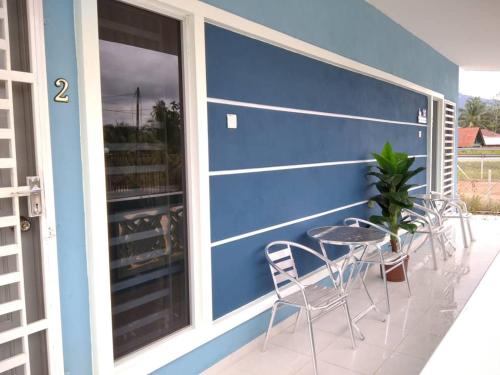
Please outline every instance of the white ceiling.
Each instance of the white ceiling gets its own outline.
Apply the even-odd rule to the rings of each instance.
[[[399,24],[421,39],[462,68],[468,70],[500,70],[500,0],[366,0],[371,4]]]

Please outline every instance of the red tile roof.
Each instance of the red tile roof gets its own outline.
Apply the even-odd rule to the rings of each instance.
[[[477,137],[478,133],[480,129],[479,127],[474,127],[470,128],[458,128],[459,137],[458,142],[458,147],[472,147],[475,145],[475,141]]]
[[[500,134],[494,132],[487,129],[481,129],[482,136],[491,137],[500,137]]]
[[[500,146],[500,134],[498,134],[492,131],[485,129],[481,129],[482,143],[482,145],[487,147],[490,146]]]

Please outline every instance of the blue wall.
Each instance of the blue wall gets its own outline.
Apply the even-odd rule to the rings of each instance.
[[[205,2],[313,44],[365,64],[382,70],[442,93],[450,100],[456,101],[458,97],[458,66],[441,55],[424,42],[394,22],[364,0],[316,0],[312,1],[296,0],[202,0]]]
[[[82,180],[82,168],[80,148],[80,139],[78,93],[73,14],[73,2],[69,0],[43,0],[45,20],[46,61],[48,81],[52,152],[55,194],[59,272],[65,372],[72,375],[86,375],[91,374],[89,303],[84,224]],[[61,77],[66,78],[71,86],[68,92],[70,99],[68,104],[55,103],[52,99],[58,90],[53,84],[56,79]]]
[[[371,153],[380,150],[388,140],[399,150],[414,155],[427,155],[426,127],[416,125],[418,110],[427,108],[427,97],[391,84],[358,74],[207,24],[206,33],[207,88],[209,100],[208,113],[210,170],[214,171],[289,165],[372,159]],[[212,176],[210,180],[212,242],[218,241],[363,201],[374,194],[365,175],[369,167],[367,162],[351,164]],[[240,240],[212,246],[213,314],[215,319],[271,291],[272,283],[264,260],[263,247],[272,240],[285,239],[307,242],[305,231],[314,226],[336,223],[348,216],[368,216],[366,204]],[[328,113],[375,118],[379,121],[330,117],[216,103],[213,99],[223,99]],[[228,129],[225,118],[228,113],[238,114],[238,129]],[[317,264],[301,263],[303,273],[311,271]],[[426,184],[423,172],[412,181],[419,185]],[[415,165],[425,166],[426,158],[418,158]],[[396,124],[384,121],[402,122]]]
[[[330,67],[236,35],[213,28],[207,32],[208,96],[301,108],[367,115],[400,121],[414,121],[415,108],[422,105],[422,97],[401,89]],[[55,95],[54,79],[62,76],[70,82],[70,104],[50,103],[58,240],[58,248],[65,372],[72,375],[91,374],[88,285],[85,248],[77,78],[72,0],[43,0],[44,7],[49,99]],[[454,101],[458,91],[458,68],[419,40],[361,0],[316,0],[312,2],[297,0],[206,0],[211,3],[309,42],[441,92]],[[417,127],[308,116],[213,104],[209,104],[210,170],[216,170],[339,160],[364,159],[386,139],[405,148],[410,154],[425,154],[425,138],[416,141]],[[256,229],[252,214],[263,227],[366,198],[367,193],[359,190],[361,174],[367,164],[353,166],[295,170],[265,174],[211,177],[213,208],[213,241]],[[214,288],[214,317],[221,316],[270,290],[271,284],[261,257],[263,244],[279,237],[307,242],[303,232],[312,226],[338,222],[343,217],[368,215],[367,206],[360,206],[212,248]],[[157,374],[197,374],[260,334],[265,328],[269,316],[267,311],[157,371]],[[224,115],[235,112],[238,116],[238,130],[227,132]],[[262,60],[247,54],[247,61],[239,61],[245,54],[246,45],[263,53]],[[223,281],[242,284],[242,294],[223,289]],[[318,181],[314,194],[304,195],[307,185],[301,181]],[[277,180],[288,182],[286,194],[281,194],[275,185]],[[317,265],[300,261],[300,272],[305,273]],[[346,192],[341,186],[347,178],[350,187],[359,186]],[[392,103],[392,112],[386,113],[381,105]],[[372,143],[358,140],[361,130]],[[231,44],[221,44],[216,38],[230,38]],[[286,135],[287,147],[275,147]],[[347,88],[351,89],[348,99],[339,94]],[[263,208],[271,203],[275,206],[251,211],[247,207]],[[405,105],[398,106],[398,97],[404,98]],[[357,147],[347,147],[355,138]],[[233,49],[242,55],[227,54]],[[235,265],[228,271],[227,263]],[[213,62],[224,54],[226,58]],[[426,163],[424,157],[416,163]],[[240,64],[246,68],[233,69]],[[340,186],[337,194],[333,186]],[[224,73],[231,74],[228,80]]]

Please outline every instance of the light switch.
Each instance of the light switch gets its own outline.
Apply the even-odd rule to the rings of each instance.
[[[235,114],[227,114],[227,128],[230,129],[236,129],[237,127],[237,115]]]
[[[418,137],[421,138],[422,138],[422,131],[418,131]]]

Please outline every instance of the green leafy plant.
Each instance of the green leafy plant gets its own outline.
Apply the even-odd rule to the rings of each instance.
[[[410,171],[410,169],[416,158],[410,157],[405,153],[395,152],[390,143],[386,143],[383,148],[381,154],[372,153],[377,162],[377,166],[371,167],[367,175],[376,177],[377,181],[373,183],[377,189],[379,193],[369,199],[369,203],[372,207],[376,203],[381,209],[381,215],[372,215],[369,220],[376,224],[384,226],[393,233],[397,233],[400,228],[404,229],[412,233],[416,230],[417,226],[401,216],[402,209],[411,209],[413,206],[413,201],[409,194],[409,189],[416,185],[408,184],[410,179],[426,168],[420,167]],[[391,236],[391,246],[393,251],[397,252],[399,248],[398,242],[396,236]]]

